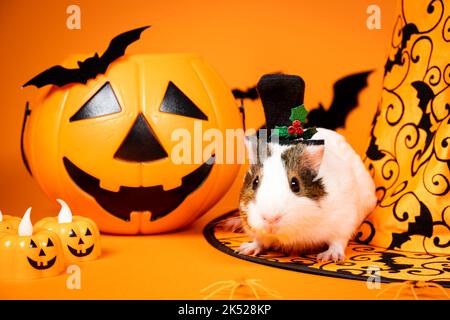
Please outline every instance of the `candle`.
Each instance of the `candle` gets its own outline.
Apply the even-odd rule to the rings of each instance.
[[[51,231],[45,230],[38,230],[34,231],[30,216],[32,208],[28,208],[19,224],[16,232],[6,232],[0,233],[0,279],[34,279],[44,277],[55,276],[65,271],[61,242],[57,234]]]
[[[64,255],[66,261],[72,263],[86,261],[90,261],[96,259],[101,255],[100,232],[95,222],[90,219],[80,216],[73,216],[70,208],[65,201],[59,199],[55,200],[62,206],[57,217],[52,217],[44,218],[36,224],[36,228],[52,231],[57,233],[62,242]]]

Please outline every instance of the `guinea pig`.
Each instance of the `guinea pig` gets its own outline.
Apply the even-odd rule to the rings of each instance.
[[[246,142],[251,164],[246,173],[240,195],[240,217],[242,230],[253,240],[242,244],[237,251],[241,254],[256,255],[268,249],[272,249],[290,253],[301,253],[318,251],[322,248],[326,250],[316,255],[319,261],[336,260],[345,260],[345,248],[366,216],[375,208],[377,201],[374,182],[362,161],[342,135],[328,129],[318,128],[314,139],[324,139],[324,145],[317,145],[300,143],[292,145],[282,145],[275,143],[265,143],[268,152],[261,152],[261,144]]]

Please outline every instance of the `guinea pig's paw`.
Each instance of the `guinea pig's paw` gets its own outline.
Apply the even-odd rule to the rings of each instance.
[[[237,251],[237,253],[245,255],[257,255],[259,254],[263,251],[263,247],[257,242],[255,241],[251,241],[253,242],[248,242],[242,243]]]
[[[343,249],[339,247],[331,246],[329,246],[331,247],[327,250],[317,255],[317,260],[320,262],[328,261],[330,260],[335,262],[345,260],[345,255]]]
[[[242,224],[241,219],[239,216],[235,216],[228,219],[222,223],[220,225],[221,228],[226,231],[237,232],[242,232]]]

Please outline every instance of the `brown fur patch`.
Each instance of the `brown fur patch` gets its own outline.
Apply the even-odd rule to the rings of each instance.
[[[317,200],[326,195],[326,192],[324,184],[321,178],[314,180],[318,173],[311,169],[311,161],[308,157],[307,145],[298,144],[291,147],[282,153],[281,157],[286,169],[289,183],[293,177],[297,178],[300,184],[300,190],[297,194],[300,196],[304,196],[312,199]]]
[[[252,147],[255,155],[256,152],[256,163],[250,165],[249,169],[248,169],[244,178],[244,182],[240,192],[240,201],[241,207],[246,206],[249,202],[255,198],[257,189],[253,190],[253,182],[257,176],[261,182],[262,176],[262,166],[265,159],[271,156],[271,152],[270,145],[266,143],[262,143],[258,141],[259,142],[254,144],[250,147]]]
[[[251,165],[250,166],[244,178],[244,182],[240,192],[240,214],[244,229],[248,228],[247,217],[247,213],[245,209],[251,200],[255,199],[256,195],[257,188],[253,191],[253,183],[256,177],[258,177],[260,182],[262,177],[261,174],[262,172],[260,163]]]

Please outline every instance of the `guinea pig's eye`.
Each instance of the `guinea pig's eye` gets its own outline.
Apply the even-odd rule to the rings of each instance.
[[[298,179],[296,177],[292,177],[290,183],[290,188],[292,192],[297,193],[300,191],[300,187]]]
[[[259,182],[259,178],[257,175],[256,177],[253,181],[252,186],[253,190],[257,190],[256,189],[258,186]]]

